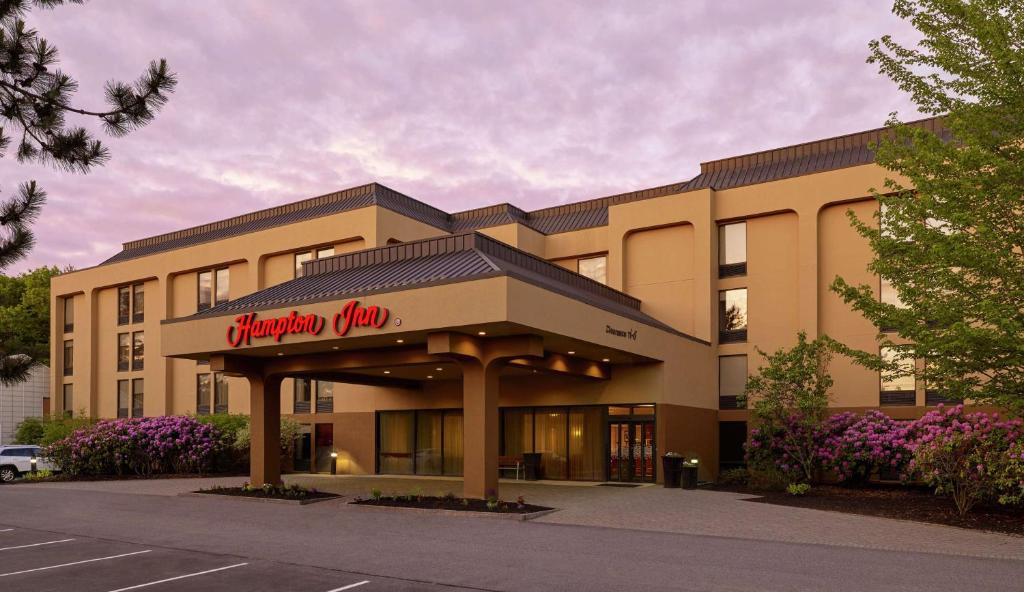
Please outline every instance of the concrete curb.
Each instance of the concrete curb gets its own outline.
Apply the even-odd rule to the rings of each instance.
[[[457,510],[388,506],[379,506],[364,504],[360,504],[350,501],[346,505],[350,507],[382,511],[416,512],[428,514],[474,518],[501,519],[505,520],[528,521],[559,511],[557,508],[549,509],[525,514],[511,513],[483,512],[464,510]]]
[[[302,506],[322,502],[333,501],[343,499],[344,496],[338,495],[334,497],[319,498],[295,500],[268,498],[251,497],[236,495],[230,495],[211,493],[189,492],[178,493],[177,497],[185,497],[208,498],[223,499],[242,500],[250,502],[270,503],[277,504]]]

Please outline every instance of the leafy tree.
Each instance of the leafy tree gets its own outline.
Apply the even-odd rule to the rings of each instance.
[[[61,273],[56,267],[42,267],[14,277],[0,276],[0,341],[4,350],[12,354],[22,354],[39,363],[49,364],[50,278]]]
[[[911,96],[921,112],[943,117],[939,130],[900,123],[895,113],[888,120],[893,132],[876,146],[876,161],[894,174],[875,195],[884,213],[865,221],[850,213],[853,226],[869,242],[874,254],[869,269],[893,286],[900,302],[881,302],[869,285],[852,285],[838,276],[831,288],[878,327],[893,330],[879,335],[880,346],[895,348],[895,357],[885,362],[876,353],[845,349],[863,364],[891,376],[916,358],[927,362],[916,370],[917,378],[941,389],[949,396],[996,404],[1018,413],[1024,410],[1024,163],[1024,5],[1019,0],[897,0],[893,13],[911,22],[924,38],[916,47],[904,47],[887,35],[871,43],[870,62]]]
[[[789,349],[781,349],[769,354],[757,348],[757,353],[764,358],[765,363],[756,374],[748,378],[744,392],[740,397],[741,404],[752,402],[752,414],[761,422],[772,422],[794,413],[804,416],[815,421],[822,421],[827,413],[829,400],[829,390],[834,383],[827,369],[832,357],[830,338],[822,337],[809,342],[806,333],[801,331],[796,345]]]
[[[65,4],[81,4],[83,0],[0,0],[0,157],[14,144],[18,162],[38,162],[71,172],[86,173],[110,159],[108,149],[84,127],[69,124],[66,118],[70,114],[99,120],[108,136],[121,136],[150,122],[176,86],[176,79],[163,59],[151,62],[146,72],[133,83],[107,81],[105,88],[107,106],[99,111],[73,106],[71,100],[78,83],[68,74],[58,69],[58,53],[56,47],[27,25],[24,19],[32,8],[50,9]],[[33,180],[21,184],[16,194],[0,204],[0,270],[24,257],[34,244],[34,238],[29,226],[38,216],[47,195]],[[23,381],[35,360],[5,344],[0,350],[0,383]]]
[[[756,426],[747,445],[747,459],[753,469],[765,471],[779,470],[788,477],[808,482],[814,479],[819,463],[819,446],[821,438],[821,427],[828,411],[829,391],[833,383],[828,368],[832,355],[830,339],[824,336],[809,342],[806,333],[800,331],[796,345],[789,349],[780,349],[770,354],[758,349],[765,362],[756,375],[748,378],[744,392],[739,398],[742,406],[752,402],[751,412]]]

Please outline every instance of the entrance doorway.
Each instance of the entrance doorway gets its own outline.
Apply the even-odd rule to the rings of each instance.
[[[654,454],[655,424],[653,420],[619,420],[615,418],[609,422],[609,480],[623,482],[655,482],[655,458]]]
[[[293,465],[294,470],[298,472],[311,472],[312,448],[311,426],[308,424],[301,424],[294,448]]]

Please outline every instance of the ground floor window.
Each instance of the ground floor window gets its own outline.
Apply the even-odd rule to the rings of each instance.
[[[719,460],[721,469],[739,468],[745,465],[745,454],[744,447],[747,437],[747,423],[743,421],[724,421],[719,423]]]
[[[384,411],[378,413],[378,473],[387,474],[447,475],[458,476],[463,474],[463,415],[461,410],[419,410],[415,411]]]

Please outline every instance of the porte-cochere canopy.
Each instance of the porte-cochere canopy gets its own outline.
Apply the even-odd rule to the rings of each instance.
[[[295,375],[350,383],[419,389],[434,367],[450,368],[449,377],[461,376],[463,386],[465,495],[478,498],[497,487],[498,429],[498,378],[513,373],[553,373],[589,380],[608,380],[616,366],[654,366],[666,375],[656,385],[707,372],[713,360],[707,343],[679,332],[641,311],[640,300],[476,232],[399,244],[304,262],[302,276],[183,318],[162,322],[163,356],[210,360],[214,370],[249,377],[253,420],[252,480],[272,483],[279,479],[277,451],[281,379]]]

